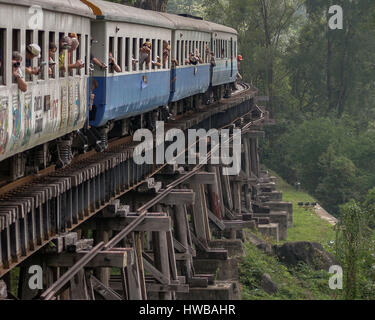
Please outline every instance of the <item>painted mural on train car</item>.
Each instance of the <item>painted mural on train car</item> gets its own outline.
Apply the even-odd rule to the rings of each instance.
[[[8,94],[4,93],[0,94],[0,161],[15,154],[34,147],[73,131],[81,129],[85,123],[87,106],[86,89],[86,78],[76,78],[57,81],[51,81],[47,84],[39,85],[34,85],[29,82],[29,89],[25,94],[13,87]]]

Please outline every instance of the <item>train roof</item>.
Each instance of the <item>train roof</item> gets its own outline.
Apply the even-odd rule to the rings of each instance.
[[[160,27],[170,29],[174,29],[174,24],[169,20],[161,16],[159,12],[154,11],[150,10],[146,10],[134,7],[111,2],[107,1],[97,0],[84,1],[92,8],[94,13],[97,17],[97,19],[102,19],[110,21],[122,21],[132,23]]]
[[[131,23],[160,27],[171,29],[190,30],[208,32],[223,32],[237,34],[236,30],[222,25],[202,20],[172,14],[141,9],[116,3],[100,0],[89,0],[84,2],[91,7],[94,13],[97,17],[97,19],[103,19],[111,21],[125,21]]]
[[[0,0],[0,3],[2,3],[21,6],[25,6],[30,7],[34,5],[39,5],[42,9],[59,12],[66,13],[94,18],[92,10],[80,0],[62,0],[64,1],[58,0]]]

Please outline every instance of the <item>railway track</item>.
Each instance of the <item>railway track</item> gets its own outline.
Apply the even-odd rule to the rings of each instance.
[[[105,152],[99,153],[94,152],[77,159],[68,167],[57,170],[50,170],[39,176],[27,177],[10,186],[6,186],[0,196],[0,228],[1,236],[0,277],[8,272],[53,239],[56,235],[72,230],[103,209],[113,200],[136,188],[161,170],[167,165],[158,166],[149,165],[137,166],[132,159],[133,151],[136,145],[127,138],[122,138],[111,143]],[[231,123],[249,111],[247,103],[254,95],[247,85],[242,84],[243,89],[231,98],[207,107],[198,114],[187,115],[167,125],[173,127],[178,127],[184,130],[200,124],[204,127],[222,127]],[[140,214],[147,210],[141,208]]]

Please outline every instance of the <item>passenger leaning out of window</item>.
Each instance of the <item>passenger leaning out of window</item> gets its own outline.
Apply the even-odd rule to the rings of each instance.
[[[14,81],[15,82],[17,83],[18,87],[18,89],[22,91],[22,92],[26,92],[27,90],[27,83],[25,82],[23,74],[21,69],[22,57],[20,53],[16,51],[14,51],[12,55],[12,73]]]
[[[30,75],[35,75],[39,74],[40,68],[41,67],[32,67],[32,60],[35,58],[41,59],[41,49],[38,44],[31,44],[26,47],[26,73]]]
[[[167,63],[170,51],[171,51],[171,48],[167,41],[163,40],[163,67],[165,67]]]
[[[73,69],[80,69],[84,67],[84,65],[80,59],[77,59],[75,64],[74,62],[73,64],[73,52],[78,48],[80,43],[79,42],[77,37],[76,36],[72,38],[71,39],[71,46],[69,50],[68,48],[68,67],[70,72]],[[73,35],[75,35],[74,32]]]
[[[145,42],[140,50],[139,59],[139,64],[140,68],[142,68],[145,61],[148,69],[150,62],[150,60],[152,45],[149,41]]]
[[[68,68],[69,70],[74,69],[80,69],[84,67],[84,64],[78,59],[74,64],[70,62],[71,53],[75,50],[76,50],[79,45],[79,43],[78,39],[74,38],[73,39],[67,36],[62,36],[64,37],[60,38],[59,45],[59,67],[60,71],[65,72],[66,70],[65,63],[65,59],[68,49]]]
[[[122,71],[121,67],[117,64],[113,56],[112,52],[109,52],[109,60],[110,72],[113,73],[114,71],[117,72],[122,72]]]
[[[49,68],[49,76],[53,76],[54,74],[54,68],[56,64],[55,59],[55,55],[57,51],[57,47],[53,42],[49,43],[49,62],[48,60]]]

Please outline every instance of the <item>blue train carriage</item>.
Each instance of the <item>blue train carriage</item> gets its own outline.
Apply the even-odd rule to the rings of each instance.
[[[73,53],[73,60],[80,58],[88,63],[89,48],[88,41],[90,33],[90,20],[93,16],[91,9],[78,0],[73,0],[61,2],[50,0],[37,0],[38,7],[32,6],[32,1],[8,1],[0,0],[0,57],[2,64],[0,71],[0,157],[2,173],[10,171],[13,179],[23,175],[27,161],[25,151],[30,150],[29,158],[43,162],[35,165],[47,165],[46,160],[48,156],[48,143],[62,137],[66,138],[71,133],[82,128],[85,122],[87,109],[87,101],[86,90],[88,74],[87,63],[85,69],[59,74],[58,63],[49,65],[49,43],[53,42],[59,49],[59,37],[70,32],[77,32],[80,42],[79,49]],[[17,51],[23,56],[21,69],[27,83],[27,91],[21,93],[12,74],[12,51]],[[32,43],[38,44],[41,49],[40,59],[34,58],[31,62],[32,67],[42,66],[38,75],[29,75],[25,73],[26,55],[26,47]],[[59,62],[58,49],[53,60]],[[65,65],[67,64],[68,54],[65,58]],[[49,68],[53,71],[51,75]]]
[[[175,102],[180,101],[186,98],[206,93],[208,91],[210,83],[210,70],[209,55],[206,54],[206,47],[210,48],[211,34],[211,29],[206,22],[200,19],[186,17],[165,13],[161,13],[162,16],[167,18],[174,23],[174,28],[172,36],[172,57],[177,60],[179,65],[171,70],[171,92],[169,102]],[[193,65],[188,62],[190,53],[196,56],[196,52],[203,62]]]
[[[110,68],[104,70],[95,65],[93,74],[93,78],[90,84],[90,88],[95,95],[94,103],[90,116],[90,125],[102,129],[106,126],[110,130],[115,122],[121,124],[122,128],[121,132],[125,134],[131,118],[146,113],[159,107],[167,105],[170,95],[170,56],[165,66],[158,66],[153,63],[158,61],[158,57],[163,60],[163,40],[170,45],[172,38],[173,23],[156,12],[98,0],[94,0],[89,3],[96,15],[96,20],[92,22],[92,55],[108,65],[110,51],[122,72],[116,72]],[[146,63],[139,65],[140,49],[145,42],[151,43],[151,62],[147,67]]]
[[[216,66],[213,70],[212,81],[212,86],[215,87],[225,85],[235,82],[237,74],[237,31],[234,29],[225,26],[210,22],[206,22],[210,27],[212,31],[211,44],[211,49],[215,54]]]

